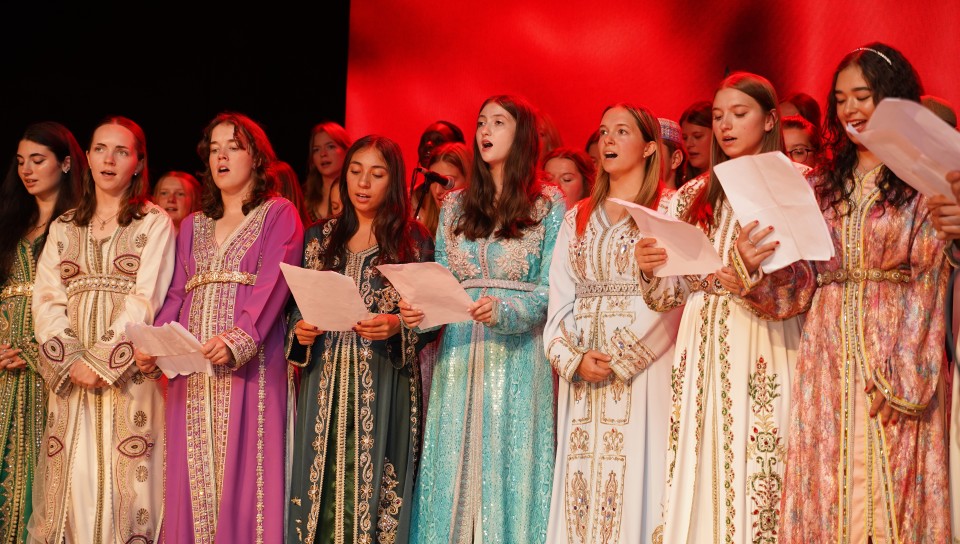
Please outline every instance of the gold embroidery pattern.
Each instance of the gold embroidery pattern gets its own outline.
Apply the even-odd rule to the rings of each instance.
[[[599,517],[600,542],[607,544],[616,541],[612,540],[615,521],[619,518],[618,513],[622,491],[615,472],[611,471],[606,482],[598,513]]]
[[[189,279],[185,286],[185,291],[189,292],[202,285],[206,285],[212,283],[234,283],[251,286],[255,285],[257,276],[251,273],[233,270],[216,270],[198,273]]]
[[[10,282],[0,292],[0,301],[15,297],[31,297],[33,290],[33,282],[23,282],[19,283],[15,282]]]
[[[760,468],[758,472],[748,475],[747,479],[751,502],[754,506],[753,542],[760,544],[776,544],[780,520],[780,501],[783,483],[779,470],[785,452],[773,414],[773,401],[780,397],[780,385],[775,374],[768,374],[766,362],[761,355],[756,364],[754,372],[750,374],[748,388],[754,420],[749,438],[747,457],[753,459]]]
[[[377,525],[378,531],[377,540],[379,544],[395,544],[399,522],[398,515],[403,504],[403,500],[395,490],[399,483],[394,465],[385,459],[380,492],[380,503],[378,509],[378,520]]]
[[[581,427],[576,427],[570,436],[570,448],[572,453],[586,453],[589,449],[589,433]]]
[[[669,486],[672,482],[674,470],[676,463],[677,451],[679,439],[680,422],[683,394],[683,385],[686,372],[687,352],[685,348],[681,353],[678,364],[671,369],[672,407],[669,428],[669,441],[668,448],[670,452],[670,461],[667,473],[667,480]]]
[[[574,473],[573,480],[570,484],[569,495],[572,503],[569,508],[572,512],[573,522],[574,520],[575,533],[581,542],[585,542],[587,529],[587,520],[589,515],[590,503],[588,492],[588,485],[584,477],[583,472],[578,470]]]

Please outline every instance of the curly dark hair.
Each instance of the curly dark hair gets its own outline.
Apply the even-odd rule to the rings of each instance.
[[[272,172],[271,167],[277,158],[272,145],[260,125],[244,114],[233,112],[225,112],[217,115],[204,129],[203,138],[197,146],[198,155],[205,165],[205,169],[201,176],[204,188],[201,207],[204,214],[213,219],[220,219],[224,212],[221,192],[214,182],[210,165],[210,154],[212,131],[222,123],[234,126],[234,137],[241,149],[247,149],[253,158],[254,167],[253,174],[254,182],[250,197],[243,202],[242,210],[245,215],[270,198],[279,194],[278,183]]]
[[[897,49],[879,42],[872,42],[845,55],[835,70],[827,100],[827,109],[824,125],[824,142],[832,152],[832,159],[823,163],[815,187],[823,210],[832,209],[840,215],[849,213],[849,207],[844,204],[850,200],[854,187],[848,180],[852,179],[858,160],[856,144],[849,138],[838,116],[837,98],[834,91],[840,72],[851,66],[858,67],[872,92],[871,100],[877,105],[882,99],[890,97],[903,98],[919,102],[923,91],[919,75],[907,59]],[[894,207],[898,207],[913,198],[917,192],[886,167],[882,167],[877,179],[882,201]]]

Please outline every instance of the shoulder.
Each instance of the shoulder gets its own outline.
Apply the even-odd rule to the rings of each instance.
[[[305,239],[321,239],[330,235],[339,220],[339,217],[335,216],[333,217],[323,218],[306,229],[305,234]]]
[[[540,190],[540,194],[535,203],[535,217],[539,219],[549,215],[556,215],[559,221],[567,211],[564,195],[560,189],[554,185],[550,184],[542,184]]]
[[[142,206],[143,216],[139,221],[144,225],[151,227],[157,225],[169,225],[170,229],[173,230],[173,222],[169,215],[161,208],[152,202],[148,201]]]
[[[461,188],[450,191],[445,194],[441,203],[441,209],[460,209],[462,206],[462,202],[466,188]]]
[[[688,181],[674,192],[671,198],[678,199],[692,199],[704,188],[709,178],[709,170]]]

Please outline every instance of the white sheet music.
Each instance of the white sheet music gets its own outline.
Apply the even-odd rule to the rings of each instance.
[[[774,231],[763,240],[757,240],[758,244],[778,240],[780,245],[771,256],[760,265],[765,273],[770,273],[785,267],[801,259],[814,260],[828,260],[833,257],[834,248],[828,227],[817,202],[812,187],[798,170],[796,165],[781,152],[775,151],[728,160],[715,166],[714,170],[741,226],[759,220],[758,230],[773,225]]]
[[[659,277],[682,275],[706,275],[714,272],[723,266],[723,262],[703,231],[695,226],[631,202],[615,198],[609,198],[610,201],[624,206],[633,218],[644,237],[651,237],[657,239],[657,246],[664,248],[667,254],[667,262],[654,270],[654,274]]]
[[[424,313],[424,318],[418,327],[425,329],[449,323],[473,320],[467,308],[474,302],[450,271],[441,264],[434,262],[380,265],[377,267],[406,301]]]
[[[864,131],[859,133],[847,126],[847,131],[872,152],[901,179],[925,195],[930,196],[941,194],[955,201],[951,188],[945,177],[949,171],[960,170],[960,133],[922,105],[907,99],[885,98],[878,104]]]
[[[146,354],[157,357],[156,364],[168,379],[180,375],[189,375],[199,371],[212,377],[213,373],[212,363],[202,355],[200,342],[178,322],[170,322],[160,326],[151,326],[140,323],[128,323],[125,329],[126,335],[140,351]]]
[[[372,316],[360,296],[357,285],[352,278],[333,271],[320,271],[298,267],[281,262],[279,265],[304,320],[324,331],[350,331],[357,322],[368,319]]]

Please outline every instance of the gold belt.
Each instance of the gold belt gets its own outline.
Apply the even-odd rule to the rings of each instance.
[[[69,297],[85,291],[106,291],[124,294],[128,294],[133,291],[136,285],[134,280],[113,275],[81,275],[66,282],[66,290]]]
[[[575,293],[576,298],[588,298],[610,296],[643,296],[638,283],[608,282],[588,282],[576,284]]]
[[[186,293],[202,285],[212,283],[235,283],[254,286],[257,278],[256,274],[236,271],[209,271],[199,273],[190,278],[185,287]]]
[[[25,282],[23,283],[13,283],[4,287],[0,293],[0,300],[17,297],[28,297],[32,296],[33,284]]]
[[[840,269],[830,272],[819,273],[817,276],[817,285],[821,286],[833,283],[876,281],[876,282],[887,281],[893,283],[907,283],[911,277],[909,271],[904,272],[898,269],[885,270],[870,268],[866,269],[862,268],[854,268],[852,269]]]

